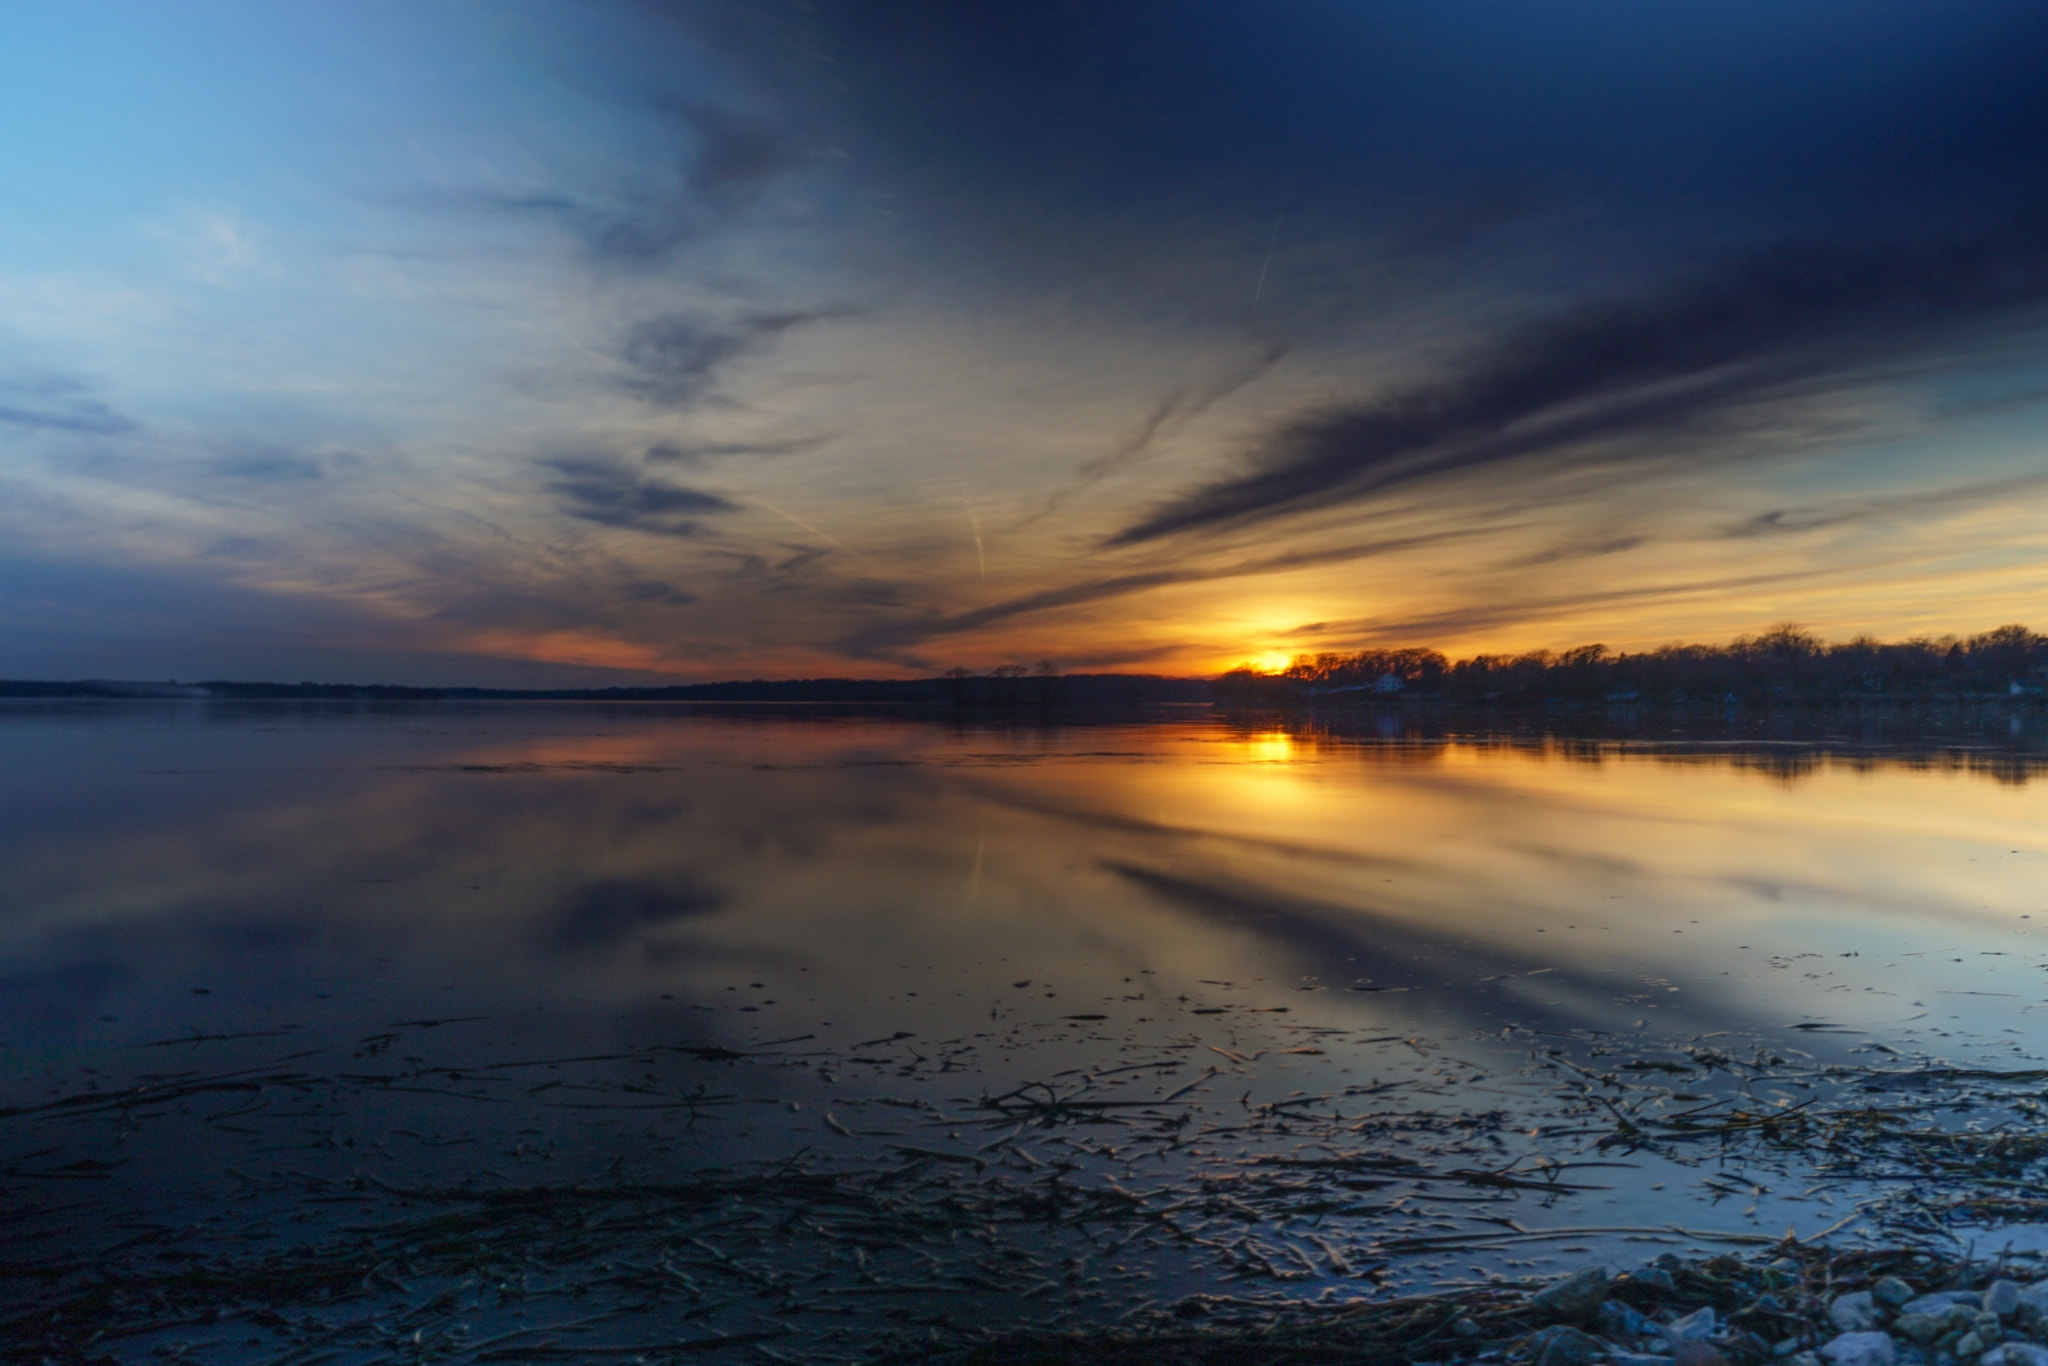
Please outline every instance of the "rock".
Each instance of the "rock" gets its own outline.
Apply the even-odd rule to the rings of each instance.
[[[2005,1337],[2005,1332],[1997,1315],[1987,1310],[1982,1310],[1974,1315],[1971,1327],[1983,1346],[1987,1348],[2003,1341]]]
[[[1548,1317],[1566,1320],[1582,1320],[1591,1317],[1605,1297],[1608,1278],[1604,1269],[1595,1267],[1585,1269],[1552,1284],[1530,1298],[1528,1307]]]
[[[1830,1321],[1840,1333],[1868,1332],[1878,1326],[1878,1315],[1871,1291],[1859,1291],[1838,1296],[1830,1303],[1828,1315]]]
[[[1526,1349],[1532,1366],[1589,1366],[1596,1355],[1604,1352],[1605,1344],[1576,1328],[1565,1325],[1555,1325],[1538,1331],[1527,1340]]]
[[[1882,1306],[1896,1309],[1914,1298],[1914,1292],[1911,1286],[1900,1278],[1887,1276],[1881,1279],[1873,1285],[1870,1292],[1874,1300]]]
[[[1650,1331],[1653,1326],[1647,1318],[1633,1306],[1618,1300],[1609,1299],[1599,1305],[1595,1321],[1599,1331],[1610,1336],[1634,1337]]]
[[[1883,1332],[1869,1331],[1854,1331],[1841,1334],[1820,1348],[1820,1356],[1834,1366],[1893,1366],[1895,1359],[1895,1347],[1892,1338]]]
[[[1951,1305],[1962,1304],[1974,1309],[1979,1304],[1979,1298],[1974,1292],[1956,1291],[1938,1291],[1916,1297],[1900,1305],[1900,1313],[1940,1313]]]
[[[1625,1285],[1645,1287],[1660,1296],[1666,1296],[1676,1293],[1676,1283],[1668,1270],[1653,1266],[1629,1273],[1624,1279]],[[2043,1286],[2048,1288],[2048,1281],[2043,1281]]]
[[[1913,1342],[1924,1345],[1932,1341],[1945,1330],[1947,1320],[1940,1314],[1915,1312],[1911,1313],[1901,1313],[1892,1324],[1893,1331]]]
[[[2048,1349],[2032,1343],[2007,1342],[1987,1352],[1980,1360],[1980,1366],[2048,1366]]]
[[[1975,1331],[1970,1331],[1959,1338],[1951,1349],[1957,1358],[1966,1360],[1975,1357],[1985,1350],[1986,1345]]]
[[[1672,1344],[1672,1355],[1670,1359],[1674,1366],[1730,1366],[1729,1362],[1716,1346],[1708,1342],[1699,1340],[1684,1340]]]
[[[1610,1366],[1674,1366],[1674,1358],[1666,1355],[1610,1350],[1606,1359]]]
[[[2002,1319],[2011,1318],[2021,1305],[2021,1289],[2014,1281],[2001,1279],[1991,1283],[1984,1292],[1982,1306],[1984,1310]]]
[[[1674,1343],[1685,1341],[1704,1341],[1712,1336],[1719,1326],[1715,1310],[1710,1305],[1663,1326],[1660,1330],[1668,1340]]]

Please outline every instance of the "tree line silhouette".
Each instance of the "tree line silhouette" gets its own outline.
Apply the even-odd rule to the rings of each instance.
[[[1517,655],[1482,654],[1456,661],[1425,647],[1298,655],[1286,668],[1270,673],[1245,664],[1221,676],[1214,686],[1219,701],[1243,705],[1279,705],[1328,698],[1418,694],[1471,703],[1552,701],[1749,702],[2039,695],[2048,679],[2048,638],[2015,623],[1969,637],[1918,637],[1887,643],[1866,635],[1832,644],[1790,621],[1721,645],[1673,644],[1635,653],[1614,653],[1598,642],[1558,652],[1538,650]]]

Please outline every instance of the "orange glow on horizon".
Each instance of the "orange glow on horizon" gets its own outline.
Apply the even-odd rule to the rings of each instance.
[[[489,632],[468,637],[460,646],[465,652],[534,662],[610,669],[655,672],[671,672],[678,666],[651,648],[603,635],[576,631],[554,631],[533,633]]]

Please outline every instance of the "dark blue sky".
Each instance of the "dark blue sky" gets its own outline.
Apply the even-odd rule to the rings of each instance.
[[[1190,671],[1394,640],[1460,650],[1721,637],[1789,617],[1831,636],[1981,629],[2026,615],[2048,584],[2042,326],[2048,295],[2048,10],[2016,4],[1231,3],[258,3],[23,0],[0,14],[0,508],[0,673],[478,680],[899,672],[1020,661]]]

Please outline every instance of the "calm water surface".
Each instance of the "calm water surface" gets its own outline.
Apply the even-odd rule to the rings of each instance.
[[[1036,1083],[1051,1094],[1143,1102],[1265,1117],[1263,1128],[1150,1157],[1156,1182],[1314,1139],[1329,1154],[1398,1097],[1414,1149],[1435,1114],[1464,1166],[1521,1172],[1598,1159],[1601,1190],[1514,1207],[1515,1227],[1634,1230],[1431,1256],[1373,1256],[1385,1285],[1647,1256],[1644,1228],[1811,1233],[1841,1222],[1865,1191],[1827,1180],[1595,1148],[1577,1067],[1690,1046],[1826,1063],[2032,1067],[2048,997],[2048,771],[1999,746],[1904,749],[1339,736],[1189,713],[1118,724],[988,729],[893,717],[617,707],[223,708],[180,704],[20,705],[0,716],[0,1103],[17,1109],[176,1078],[293,1075],[301,1112],[210,1093],[67,1128],[17,1115],[8,1141],[13,1200],[73,1210],[32,1252],[105,1248],[122,1228],[204,1225],[230,1200],[290,1179],[407,1181],[572,1180],[626,1168],[667,1178],[702,1166],[926,1148],[968,1154],[1007,1130],[962,1129],[959,1106]],[[1355,1281],[1386,1229],[1471,1230],[1456,1208],[1392,1203],[1317,1214],[1286,1289],[1304,1296]],[[1138,1246],[1063,1313],[1108,1318],[1145,1296],[1218,1288],[1218,1266]],[[1074,1140],[1073,1170],[1134,1181],[1101,1136]],[[746,1329],[746,1303],[710,1325]]]

